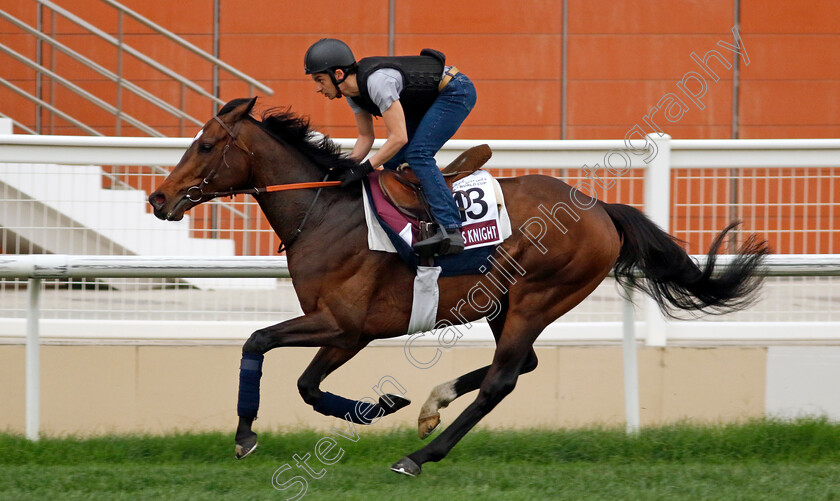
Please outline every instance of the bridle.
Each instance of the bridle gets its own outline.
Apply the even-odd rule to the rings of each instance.
[[[258,195],[264,193],[292,190],[317,188],[318,189],[298,228],[288,240],[281,243],[278,253],[288,248],[300,234],[312,211],[320,195],[323,188],[339,186],[341,181],[327,181],[330,173],[326,174],[323,181],[315,182],[293,183],[233,190],[210,192],[204,192],[202,188],[210,184],[218,174],[218,169],[214,167],[203,179],[202,182],[187,189],[185,196],[189,201],[195,203],[204,202],[221,197],[233,197],[240,194]],[[238,122],[233,129],[223,122],[218,115],[213,117],[229,135],[228,140],[224,148],[222,160],[226,168],[231,168],[226,159],[226,155],[232,143],[250,156],[254,155],[243,142],[239,139],[238,134],[242,121]],[[197,195],[192,192],[196,191]]]
[[[214,168],[203,178],[202,182],[187,189],[185,196],[189,201],[196,203],[211,200],[215,198],[246,194],[256,195],[264,193],[300,189],[340,186],[340,181],[326,181],[329,174],[320,182],[293,183],[243,189],[209,192],[204,192],[202,188],[212,182],[218,174],[218,169]],[[238,137],[238,133],[241,126],[241,121],[232,129],[217,116],[213,117],[228,134],[229,138],[223,150],[223,162],[225,167],[231,168],[226,158],[227,153],[232,143],[250,156],[254,155]]]
[[[203,201],[207,201],[223,196],[226,196],[224,192],[218,192],[204,193],[202,188],[210,183],[218,175],[218,169],[214,167],[203,179],[202,182],[187,189],[185,196],[189,201],[196,203]],[[247,147],[238,137],[239,128],[241,127],[241,122],[237,123],[234,130],[231,130],[229,126],[222,121],[217,115],[213,117],[223,128],[227,132],[229,137],[223,152],[223,163],[229,169],[231,168],[227,161],[226,156],[232,142],[247,154],[253,157],[253,153]],[[205,200],[204,197],[210,197]],[[197,194],[193,194],[194,190]],[[235,193],[231,193],[231,197]]]

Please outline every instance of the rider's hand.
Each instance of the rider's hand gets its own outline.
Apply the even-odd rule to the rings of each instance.
[[[340,175],[339,180],[341,183],[341,187],[345,187],[363,179],[374,170],[369,160],[366,160],[359,165],[347,169]]]

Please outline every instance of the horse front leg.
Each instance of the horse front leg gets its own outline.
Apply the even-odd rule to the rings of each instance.
[[[240,373],[237,411],[239,418],[235,439],[235,455],[238,460],[253,452],[257,445],[257,436],[251,429],[259,409],[260,391],[260,383],[264,354],[271,349],[283,346],[332,346],[345,349],[355,345],[356,341],[347,338],[329,313],[318,311],[255,331],[243,346]]]

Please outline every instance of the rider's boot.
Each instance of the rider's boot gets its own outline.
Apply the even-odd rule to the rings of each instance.
[[[463,251],[465,246],[465,242],[460,228],[456,228],[444,229],[439,226],[434,235],[414,244],[413,248],[421,255],[430,255],[435,254],[442,255],[451,255],[459,253]]]

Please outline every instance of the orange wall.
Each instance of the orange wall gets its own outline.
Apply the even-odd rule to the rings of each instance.
[[[718,40],[731,43],[735,0],[640,0],[632,3],[601,0],[569,0],[568,39],[567,138],[620,138],[669,91],[686,100],[690,110],[676,122],[657,121],[674,138],[729,138],[732,133],[733,72],[713,63],[721,80],[708,79],[703,111],[685,99],[675,86],[686,73],[699,69],[689,56],[716,49],[730,60],[734,54],[717,45]],[[439,49],[476,82],[479,102],[457,137],[464,138],[511,138],[556,139],[561,137],[562,53],[562,4],[561,0],[402,1],[395,2],[395,49],[398,54],[412,54],[429,45]],[[840,137],[840,3],[830,0],[804,2],[741,0],[741,34],[751,64],[740,64],[738,137]],[[337,138],[353,135],[353,120],[344,103],[326,101],[302,72],[302,58],[307,46],[322,36],[341,37],[353,47],[358,57],[388,53],[388,0],[370,0],[289,2],[222,0],[221,5],[221,58],[272,87],[276,94],[263,100],[264,106],[288,106],[312,117],[315,124]],[[212,50],[212,1],[150,2],[126,0],[125,4],[204,49]],[[125,41],[208,89],[212,79],[209,65],[126,17],[124,23]],[[55,31],[59,40],[116,72],[118,50],[57,15]],[[181,87],[126,54],[123,76],[176,104],[180,101]],[[58,53],[52,66],[61,74],[110,103],[116,99],[116,86]],[[53,97],[63,110],[113,135],[115,118],[57,85]],[[112,35],[117,33],[117,12],[97,0],[62,0],[57,2]],[[179,135],[178,121],[123,90],[125,111],[171,135]],[[35,122],[34,106],[5,88],[0,88],[0,111],[32,126]],[[6,79],[25,89],[34,89],[34,71],[0,53]],[[2,20],[0,27],[4,44],[34,58],[34,39]],[[206,99],[186,90],[185,107],[202,121],[212,113]],[[221,92],[224,101],[249,94],[247,86],[222,73]],[[3,7],[13,15],[34,25],[36,3],[24,0]],[[54,132],[80,133],[57,117]],[[143,134],[123,124],[122,135]],[[47,67],[52,53],[45,48]],[[196,128],[187,124],[187,135]]]
[[[569,0],[566,139],[620,138],[636,123],[650,131],[644,117],[669,92],[683,100],[689,111],[669,122],[660,111],[651,118],[674,138],[732,138],[734,71],[713,60],[708,64],[721,78],[715,82],[689,56],[716,50],[731,64],[735,55],[718,42],[733,44],[734,0],[638,0],[632,3],[603,0]],[[510,139],[562,139],[562,54],[563,24],[561,0],[423,0],[395,1],[395,53],[412,54],[427,46],[439,49],[477,84],[478,104],[455,138]],[[840,1],[740,0],[741,38],[750,62],[739,61],[737,135],[741,138],[840,137]],[[261,99],[260,107],[287,106],[311,117],[316,128],[335,137],[352,137],[355,132],[354,120],[345,102],[328,102],[301,69],[306,47],[323,36],[342,38],[352,46],[357,57],[388,54],[388,0],[312,0],[305,2],[221,0],[221,58],[273,88],[276,94]],[[779,181],[744,181],[742,203],[786,205],[790,213],[768,214],[768,209],[746,205],[737,214],[745,219],[745,229],[770,233],[790,226],[825,230],[819,242],[807,240],[816,237],[778,236],[777,249],[786,252],[839,252],[840,238],[830,210],[810,211],[779,194]],[[126,5],[205,50],[212,51],[213,1],[154,2],[123,0]],[[124,22],[124,41],[210,90],[213,76],[207,63],[127,18]],[[54,30],[59,40],[116,72],[119,50],[57,15]],[[117,85],[46,47],[44,64],[111,104],[117,99]],[[108,135],[117,134],[114,117],[59,86],[45,85],[44,98]],[[123,90],[124,111],[168,135],[192,135],[198,127],[188,123],[182,128],[177,120]],[[182,88],[127,54],[123,55],[124,77],[178,105]],[[690,189],[675,187],[674,226],[689,228],[701,212],[679,204],[728,202],[724,187],[713,201],[697,181]],[[56,0],[59,4],[115,36],[118,24],[117,12],[99,0]],[[0,111],[34,128],[35,106],[0,85]],[[35,89],[35,73],[1,52],[2,77],[27,90]],[[8,47],[34,58],[34,38],[0,20],[0,36]],[[680,92],[677,84],[692,71],[703,75],[706,86],[702,109]],[[210,102],[188,90],[182,93],[187,112],[204,122],[212,114]],[[640,181],[622,180],[625,190],[600,194],[607,200],[641,204]],[[224,101],[250,94],[247,86],[222,71],[220,89]],[[2,9],[34,26],[36,2],[17,0]],[[74,126],[43,112],[44,133],[81,134]],[[708,207],[710,222],[720,229],[730,217],[729,209]],[[835,181],[816,190],[820,203],[836,205]],[[679,234],[700,252],[711,239],[710,235]],[[122,123],[121,135],[144,135]],[[47,9],[45,31],[50,31],[50,15]],[[710,186],[729,182],[709,180]]]

